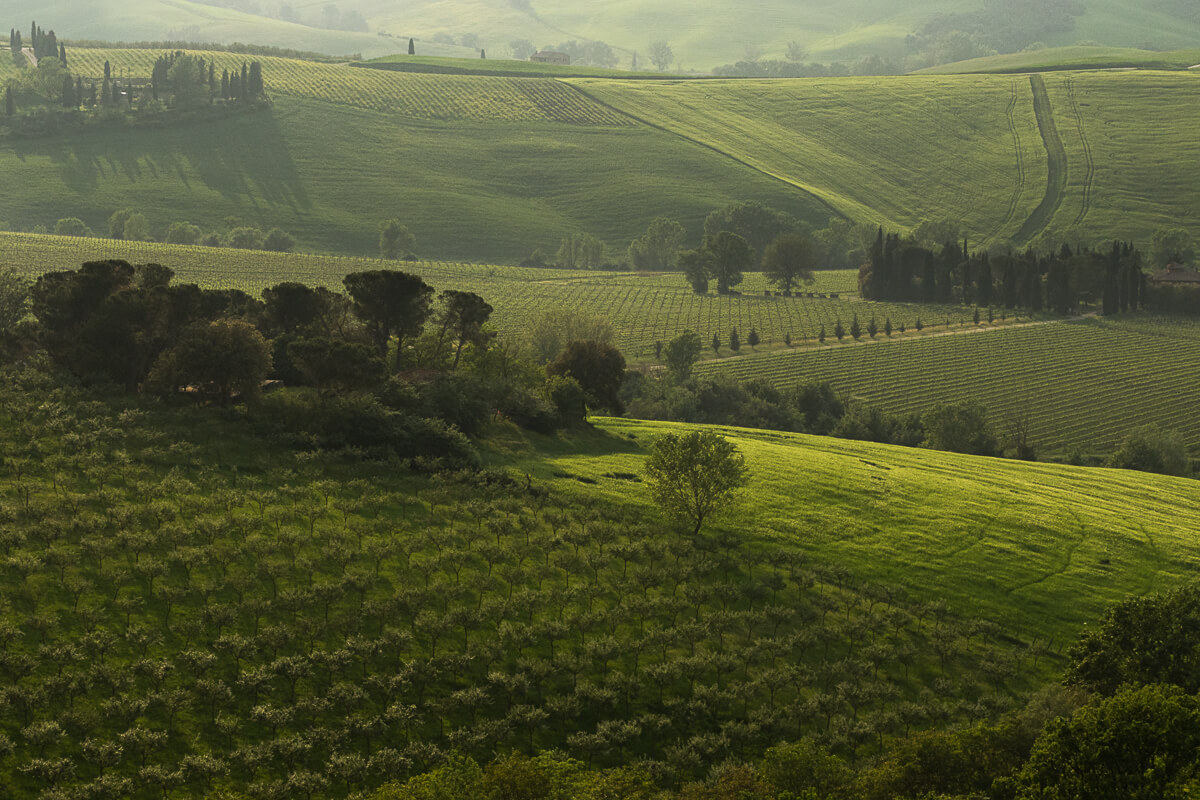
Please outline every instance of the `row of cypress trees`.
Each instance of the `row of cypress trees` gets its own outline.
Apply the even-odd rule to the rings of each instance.
[[[970,251],[969,242],[947,242],[939,252],[881,229],[859,274],[860,292],[864,299],[1025,308],[1035,312],[1045,309],[1064,315],[1076,310],[1083,303],[1099,303],[1104,314],[1112,314],[1145,306],[1146,280],[1139,251],[1130,243],[1115,241],[1107,248],[1073,250],[1065,243],[1058,252],[1040,253],[1033,250],[997,255]]]

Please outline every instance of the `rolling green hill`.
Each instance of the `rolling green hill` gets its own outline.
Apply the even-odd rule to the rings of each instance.
[[[75,215],[99,231],[113,210],[126,206],[147,213],[157,235],[181,219],[211,230],[231,216],[293,232],[304,249],[370,255],[380,219],[398,215],[415,231],[422,255],[455,260],[517,261],[539,246],[553,255],[563,235],[585,231],[601,236],[616,258],[652,218],[663,214],[683,220],[694,243],[708,210],[754,198],[822,228],[833,215],[904,231],[926,220],[959,219],[974,243],[1048,244],[1115,236],[1146,242],[1161,225],[1191,225],[1198,214],[1189,189],[1200,179],[1189,136],[1199,113],[1191,99],[1200,76],[1182,73],[1062,73],[1039,78],[973,75],[766,81],[635,81],[393,73],[277,58],[263,58],[267,86],[276,103],[271,112],[212,121],[188,129],[93,132],[85,136],[0,142],[0,165],[21,190],[0,199],[0,221],[23,230]],[[118,74],[147,75],[158,51],[76,48],[70,58],[76,72],[98,78],[107,59]],[[209,53],[219,66],[240,66],[243,56]],[[1049,152],[1055,153],[1056,182],[1047,187]],[[1046,88],[1036,108],[1034,85]]]
[[[1200,482],[1119,471],[1024,463],[809,436],[719,428],[742,449],[752,474],[752,487],[737,508],[737,528],[764,542],[797,544],[816,558],[848,565],[868,580],[902,582],[924,597],[942,596],[980,616],[1055,637],[1068,636],[1114,601],[1131,594],[1142,594],[1187,580],[1199,567],[1194,510],[1200,502]],[[662,432],[688,430],[688,426],[614,419],[599,421],[601,431],[637,442],[637,448],[613,446],[583,453],[556,449],[537,451],[534,461],[517,463],[545,474],[556,471],[596,480],[608,500],[646,503],[648,498],[608,475],[638,471],[644,447]]]
[[[4,6],[5,17],[12,20],[8,27],[21,27],[27,40],[30,21],[35,20],[47,31],[55,29],[60,40],[133,42],[174,40],[184,36],[191,41],[227,44],[237,42],[278,47],[339,56],[355,54],[371,57],[407,51],[408,37],[420,35],[393,29],[394,37],[380,36],[377,30],[366,33],[326,30],[241,11],[233,7],[182,0],[14,0]],[[467,56],[471,49],[423,41],[420,50],[427,55]]]
[[[917,74],[1007,73],[1020,72],[1097,69],[1156,69],[1160,70],[1187,69],[1200,63],[1200,50],[1154,51],[1129,48],[1075,46],[1073,47],[1053,48],[967,60],[919,70]]]
[[[1113,600],[1177,585],[1196,576],[1195,512],[1200,484],[1133,473],[1026,464],[807,437],[721,429],[745,454],[752,480],[733,518],[690,537],[659,518],[637,476],[653,438],[685,427],[600,419],[596,430],[533,438],[498,422],[485,442],[488,462],[522,478],[405,475],[393,465],[294,453],[256,436],[251,415],[100,400],[12,371],[0,386],[0,513],[7,520],[0,574],[6,686],[0,729],[8,742],[0,773],[11,794],[32,794],[49,781],[62,791],[118,788],[124,796],[196,796],[218,781],[223,790],[289,796],[315,789],[334,797],[427,770],[451,750],[485,760],[500,752],[557,749],[597,766],[621,763],[633,754],[656,760],[673,780],[706,773],[712,761],[752,757],[780,741],[816,740],[850,759],[878,754],[914,730],[994,717],[1058,674],[1065,646]]]

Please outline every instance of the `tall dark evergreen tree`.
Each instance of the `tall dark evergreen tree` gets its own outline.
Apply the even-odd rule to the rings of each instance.
[[[226,68],[222,73],[220,89],[220,94],[223,100],[230,100],[230,83],[228,70]]]
[[[70,75],[66,75],[63,80],[62,95],[62,104],[64,108],[75,108],[78,104],[75,95],[75,83]]]
[[[5,98],[5,110],[6,116],[10,117],[14,116],[16,110],[15,99],[11,86],[6,87]]]
[[[410,38],[408,48],[408,55],[415,55],[415,43],[414,39]]]
[[[255,61],[250,64],[248,76],[248,93],[250,98],[259,98],[264,92],[262,66],[260,62]]]
[[[111,80],[111,67],[110,63],[107,59],[104,63],[104,76],[105,80]]]
[[[59,59],[62,65],[65,69],[68,65],[66,52],[65,48],[65,44],[59,44]]]

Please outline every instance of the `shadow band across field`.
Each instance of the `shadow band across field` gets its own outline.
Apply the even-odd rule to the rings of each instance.
[[[1068,164],[1065,147],[1057,129],[1050,100],[1043,77],[1034,74],[1030,79],[1035,114],[1048,158],[1048,177],[1046,195],[1015,236],[1015,241],[1020,244],[1026,244],[1047,227],[1063,202],[1067,186]]]

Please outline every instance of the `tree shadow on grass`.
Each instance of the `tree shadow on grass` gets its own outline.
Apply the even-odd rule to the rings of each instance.
[[[180,122],[159,128],[123,129],[94,129],[78,135],[63,135],[41,140],[18,140],[13,148],[18,158],[48,158],[55,166],[64,185],[83,196],[99,189],[102,183],[126,182],[131,190],[172,177],[189,190],[194,190],[197,183],[229,200],[258,209],[287,207],[297,212],[310,209],[312,204],[272,110],[200,122]]]

